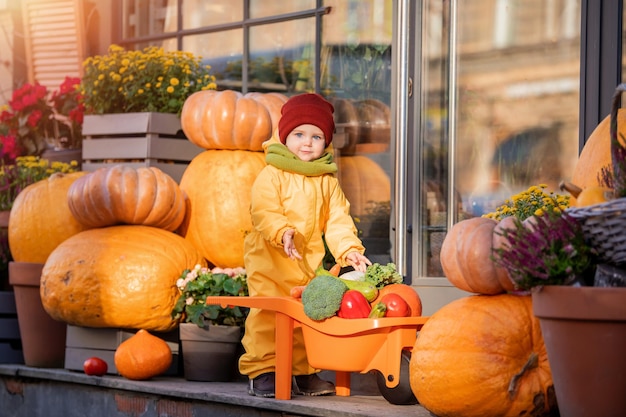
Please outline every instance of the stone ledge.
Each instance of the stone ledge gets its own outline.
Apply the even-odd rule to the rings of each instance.
[[[167,377],[158,377],[148,381],[133,381],[117,376],[93,377],[83,373],[63,369],[39,368],[8,364],[0,366],[0,378],[4,382],[5,390],[0,390],[0,404],[13,417],[37,417],[38,411],[45,410],[45,417],[63,417],[84,416],[87,410],[90,417],[108,417],[119,413],[119,396],[123,393],[126,398],[139,404],[147,411],[163,407],[163,401],[167,400],[171,407],[177,404],[217,416],[252,415],[275,416],[336,416],[355,417],[370,416],[403,417],[409,414],[418,417],[433,417],[419,405],[399,406],[390,404],[381,395],[359,395],[357,390],[349,397],[330,396],[320,397],[295,397],[291,400],[285,401],[248,396],[246,382],[219,383],[209,382],[190,382],[181,378]],[[205,415],[195,413],[190,415]]]

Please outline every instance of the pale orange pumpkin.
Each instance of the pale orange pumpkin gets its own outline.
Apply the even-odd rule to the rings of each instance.
[[[195,157],[186,169],[180,181],[180,187],[188,196],[188,206],[185,219],[180,229],[181,235],[194,245],[207,260],[215,266],[223,268],[243,266],[244,251],[243,246],[245,234],[252,229],[250,214],[251,190],[256,177],[265,165],[265,153],[237,150],[206,150]]]
[[[287,97],[279,93],[253,93],[243,94],[237,91],[229,90],[220,91],[210,90],[195,92],[185,100],[181,113],[181,126],[185,134],[190,141],[200,147],[206,149],[238,150],[261,151],[263,142],[269,139],[277,126],[280,115],[280,110]]]
[[[11,210],[8,230],[9,246],[14,261],[19,262],[45,263],[51,252],[66,239],[88,228],[76,220],[69,209],[66,195],[72,183],[88,173],[83,171],[66,174],[62,173],[56,173],[49,177],[30,185],[20,192],[15,200]]]
[[[501,245],[503,241],[501,236],[495,232],[506,224],[508,228],[513,218],[506,218],[502,225],[492,219],[480,217],[476,217],[462,220],[453,225],[446,235],[443,242],[440,255],[441,266],[445,275],[452,284],[458,288],[468,292],[493,295],[515,290],[514,283],[509,277],[506,269],[494,263],[492,256],[492,248]]]
[[[193,245],[179,235],[159,228],[134,225],[122,225],[87,230],[74,235],[58,245],[48,258],[42,271],[40,292],[43,307],[52,318],[78,326],[88,327],[141,328],[153,331],[169,331],[177,326],[178,321],[172,319],[171,312],[179,296],[176,282],[184,269],[191,269],[197,264],[205,266],[206,262]]]
[[[172,353],[170,348],[165,341],[151,334],[144,329],[139,329],[137,333],[120,344],[117,348],[114,355],[114,363],[119,374],[128,379],[135,380],[145,380],[163,374],[170,366],[172,362]]]
[[[352,216],[359,217],[366,215],[376,208],[376,203],[389,203],[391,194],[390,187],[390,179],[386,172],[374,161],[366,156],[357,155],[355,156],[344,156],[337,159],[340,182],[345,195],[351,206],[350,212]]]
[[[525,416],[548,415],[548,411],[557,409],[551,372],[539,322],[533,313],[531,297],[505,294],[491,296],[474,295],[455,300],[434,313],[420,331],[415,343],[409,365],[411,389],[422,406],[439,417]]]
[[[156,167],[145,167],[133,168],[122,164],[101,168],[75,181],[69,189],[67,199],[71,212],[79,222],[89,227],[105,227],[119,224],[142,225],[157,227],[172,231],[176,230],[184,220],[186,206],[184,195],[175,180]]]
[[[598,175],[603,167],[611,167],[610,122],[610,114],[602,120],[590,135],[583,148],[576,163],[572,177],[570,182],[583,189],[593,185],[599,185]],[[626,135],[626,109],[619,109],[617,118],[618,134],[618,139],[621,139],[622,135]]]

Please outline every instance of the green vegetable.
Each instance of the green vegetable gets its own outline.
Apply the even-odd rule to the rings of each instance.
[[[364,295],[368,302],[374,301],[378,295],[378,289],[372,284],[367,282],[361,281],[357,281],[345,279],[339,277],[334,278],[341,281],[350,289],[360,291]]]
[[[342,281],[335,277],[330,275],[318,275],[307,285],[302,294],[302,301],[305,314],[313,320],[322,320],[336,315],[341,306],[342,299],[345,292],[348,291],[348,287]]]
[[[369,315],[368,318],[380,318],[385,317],[387,306],[382,302],[378,302],[371,310]]]
[[[387,263],[387,266],[375,263],[367,267],[364,278],[364,281],[373,285],[379,289],[387,285],[399,283],[403,283],[403,278],[397,271],[394,263]]]

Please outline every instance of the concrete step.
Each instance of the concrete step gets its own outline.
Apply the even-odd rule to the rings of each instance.
[[[255,397],[247,395],[247,383],[240,380],[228,383],[192,382],[176,377],[157,377],[147,381],[132,381],[119,376],[109,375],[102,377],[88,376],[81,372],[62,369],[36,368],[11,364],[0,364],[0,379],[5,389],[0,391],[0,416],[23,417],[99,417],[156,416],[160,417],[197,416],[254,416],[259,417],[280,416],[284,417],[297,416],[359,417],[368,416],[403,417],[410,415],[418,417],[433,417],[420,405],[392,405],[378,392],[374,374],[353,374],[350,397],[330,396],[312,397],[298,396],[288,400],[278,400]],[[324,373],[322,377],[327,378],[332,375]]]

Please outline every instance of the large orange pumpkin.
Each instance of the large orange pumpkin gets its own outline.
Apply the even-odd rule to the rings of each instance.
[[[79,232],[89,228],[76,220],[69,209],[66,197],[68,190],[73,182],[88,173],[86,172],[76,172],[68,174],[56,173],[48,178],[30,185],[20,192],[15,200],[11,210],[8,230],[9,246],[14,261],[20,262],[45,263],[49,255],[61,242]]]
[[[611,166],[610,123],[610,115],[602,120],[590,135],[583,148],[574,169],[571,182],[583,189],[593,185],[599,185],[598,179],[598,175],[603,167]],[[626,135],[626,109],[619,109],[617,118],[618,134],[619,139],[622,135]]]
[[[547,355],[539,323],[532,310],[531,297],[503,294],[494,296],[474,295],[456,300],[446,305],[433,314],[421,330],[413,348],[409,369],[411,389],[422,406],[438,417],[531,416],[547,415],[548,411],[556,408],[553,383]]]
[[[186,206],[184,195],[175,180],[156,167],[145,167],[133,168],[122,164],[101,168],[84,176],[72,184],[67,195],[69,207],[75,218],[81,223],[89,227],[104,227],[119,224],[134,224],[158,227],[171,231],[177,230],[184,218]]]
[[[206,150],[195,157],[186,169],[181,179],[180,187],[188,196],[188,206],[185,220],[180,230],[181,234],[198,249],[203,256],[215,266],[225,268],[242,266],[244,255],[243,244],[245,234],[252,229],[250,214],[251,188],[258,174],[265,165],[265,156],[262,152],[218,150]]]
[[[358,155],[356,156],[344,156],[337,159],[339,171],[340,181],[344,192],[351,205],[350,211],[353,217],[361,217],[372,213],[376,208],[376,204],[385,203],[389,203],[391,194],[390,187],[390,179],[386,172],[373,160],[365,156]]]
[[[451,283],[460,289],[468,292],[493,295],[515,290],[514,282],[509,278],[506,269],[495,264],[491,257],[494,241],[500,241],[499,235],[495,232],[499,223],[491,218],[475,217],[463,220],[453,225],[446,235],[443,242],[440,255],[441,266],[445,275]]]
[[[237,91],[229,90],[220,91],[210,90],[195,92],[185,100],[181,113],[181,126],[185,134],[190,141],[200,147],[206,149],[239,150],[261,151],[263,142],[270,138],[278,123],[283,103],[287,101],[287,97],[279,93],[253,93],[243,94]]]
[[[184,269],[192,269],[196,264],[207,265],[194,246],[177,234],[153,227],[133,225],[122,225],[87,230],[70,237],[58,246],[49,256],[43,268],[40,289],[43,307],[52,318],[77,326],[143,329],[155,331],[168,331],[177,326],[178,321],[172,319],[171,312],[179,296],[176,282]]]

